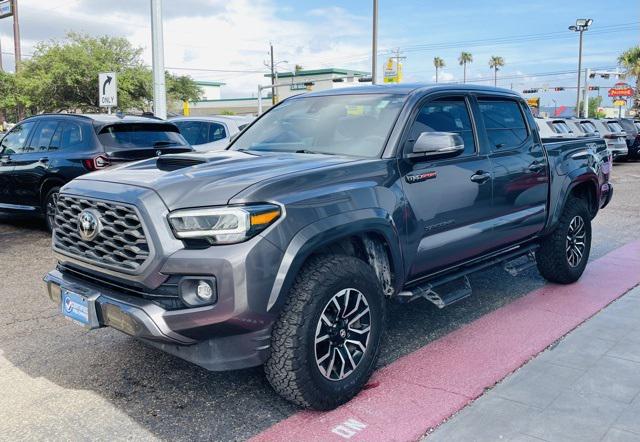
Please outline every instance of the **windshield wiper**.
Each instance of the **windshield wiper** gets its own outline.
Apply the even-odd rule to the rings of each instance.
[[[315,151],[304,149],[298,149],[300,150],[296,150],[295,153],[313,154],[330,155],[337,155],[336,153],[332,153],[326,152]]]
[[[158,142],[154,142],[153,146],[155,147],[164,146],[173,146],[178,145],[180,144],[176,142],[164,141],[156,141]]]

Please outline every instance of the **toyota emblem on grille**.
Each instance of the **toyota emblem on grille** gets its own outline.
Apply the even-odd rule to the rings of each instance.
[[[78,230],[81,238],[85,241],[90,241],[96,238],[100,231],[100,224],[98,216],[94,211],[88,209],[84,209],[78,216]]]
[[[161,150],[157,150],[156,153],[157,156],[161,156],[162,152]]]

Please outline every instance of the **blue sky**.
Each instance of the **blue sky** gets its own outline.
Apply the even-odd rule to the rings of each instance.
[[[441,56],[447,65],[440,78],[449,81],[462,81],[462,69],[457,62],[458,54],[465,49],[473,54],[474,61],[468,68],[468,80],[491,85],[492,72],[487,65],[490,55],[500,55],[507,64],[499,74],[499,85],[517,90],[534,87],[576,86],[576,73],[546,74],[577,70],[578,35],[566,29],[578,18],[587,17],[594,20],[591,30],[585,33],[584,67],[615,67],[617,55],[624,49],[640,43],[640,0],[580,0],[515,2],[506,0],[380,0],[379,39],[379,63],[380,67],[391,49],[399,48],[407,58],[404,65],[405,81],[432,82],[434,77],[433,56]],[[164,0],[165,64],[173,71],[200,79],[224,81],[223,97],[248,96],[255,95],[258,83],[263,83],[269,40],[274,44],[277,60],[287,60],[279,66],[281,70],[291,70],[294,64],[301,64],[306,68],[337,67],[370,70],[371,20],[371,0]],[[149,0],[20,0],[23,52],[28,57],[37,41],[53,38],[62,38],[67,31],[124,36],[142,48],[145,60],[150,62]],[[0,37],[5,68],[13,69],[11,19],[0,20]],[[551,98],[559,104],[572,105],[575,101],[575,90],[542,94],[542,105],[553,105]],[[615,80],[597,80],[596,85],[611,86]]]

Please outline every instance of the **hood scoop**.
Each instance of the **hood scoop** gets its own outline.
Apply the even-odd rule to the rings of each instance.
[[[165,155],[163,156],[159,156],[156,161],[156,165],[159,170],[166,171],[173,171],[197,165],[207,163],[207,158],[184,155]]]

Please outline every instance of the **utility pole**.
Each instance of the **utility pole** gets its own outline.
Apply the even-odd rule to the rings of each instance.
[[[593,21],[592,19],[576,19],[576,25],[569,26],[569,30],[576,32],[579,32],[579,49],[578,66],[577,85],[576,112],[576,116],[580,118],[580,109],[581,81],[582,70],[581,66],[582,60],[583,34],[589,27]]]
[[[15,70],[15,72],[18,72],[19,66],[21,59],[21,54],[20,33],[18,13],[18,0],[12,0],[13,25],[14,43]]]
[[[373,0],[372,37],[372,67],[371,71],[372,79],[372,84],[377,84],[377,55],[378,25],[378,0]]]
[[[270,62],[271,78],[271,82],[272,86],[275,86],[276,82],[275,70],[274,61],[274,53],[273,46],[270,42]],[[275,94],[276,92],[275,88],[276,87],[272,88],[272,105],[276,105],[276,98]]]
[[[151,0],[151,21],[152,43],[152,55],[153,85],[154,115],[162,119],[166,119],[167,115],[166,90],[165,80],[164,57],[163,31],[162,12],[162,0]]]

